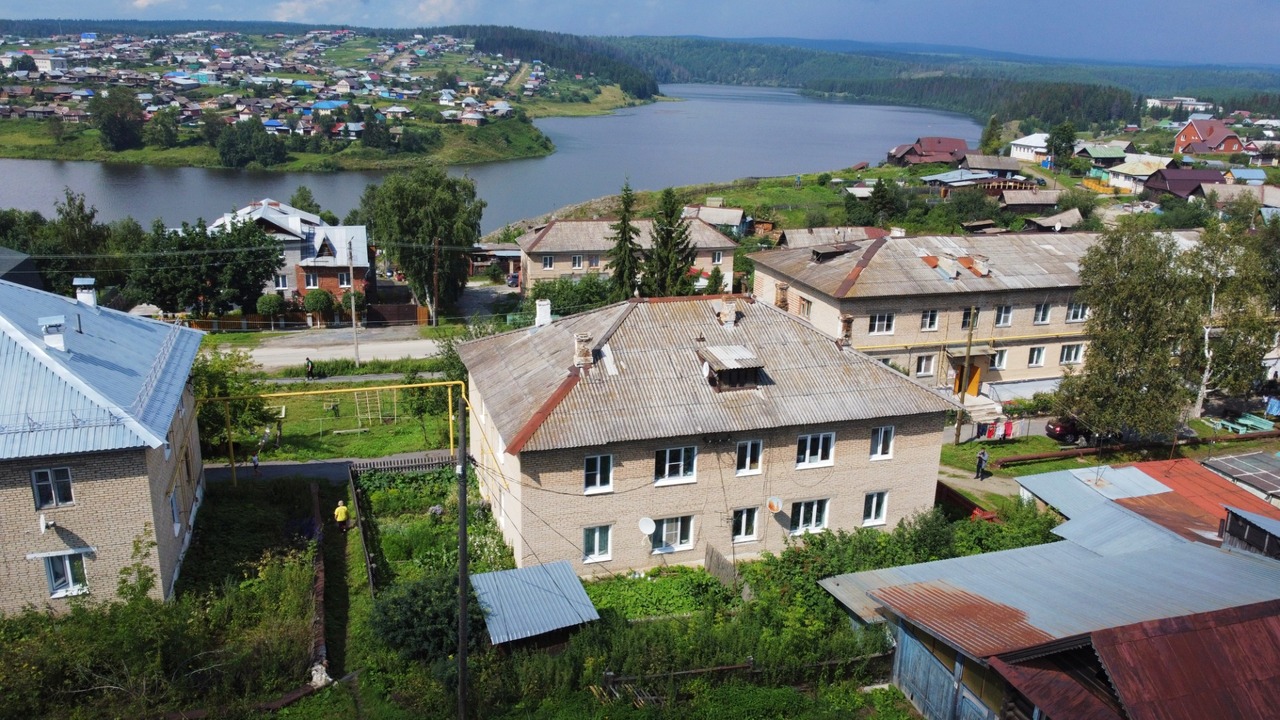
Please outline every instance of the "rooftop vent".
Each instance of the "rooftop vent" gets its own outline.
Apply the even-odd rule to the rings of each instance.
[[[718,318],[722,324],[727,329],[732,329],[736,326],[737,306],[736,298],[730,296],[724,298],[721,303],[718,314]]]
[[[48,316],[39,318],[37,321],[40,326],[45,346],[51,349],[62,351],[66,351],[65,339],[63,334],[63,330],[66,320],[65,316],[60,315],[56,316]]]
[[[97,297],[94,278],[73,278],[73,285],[75,289],[77,301],[81,304],[92,307],[97,307]]]
[[[588,333],[578,333],[574,335],[574,366],[579,368],[590,369],[593,364],[592,335]]]
[[[760,372],[764,366],[763,362],[747,347],[740,345],[722,345],[702,348],[697,351],[697,356],[702,362],[702,371],[708,382],[717,392],[756,388],[760,383]]]
[[[551,323],[551,301],[548,299],[538,299],[536,303],[535,327],[542,327]]]

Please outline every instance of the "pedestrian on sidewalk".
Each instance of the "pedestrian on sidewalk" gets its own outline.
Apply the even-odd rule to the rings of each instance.
[[[349,510],[345,505],[345,501],[340,500],[334,511],[334,517],[340,531],[346,533],[348,529],[348,524]]]
[[[984,448],[979,451],[976,458],[976,470],[975,479],[984,480],[985,478],[985,471],[989,458],[987,450]]]
[[[255,476],[261,476],[260,463],[259,455],[255,452],[251,458],[251,462],[253,466],[253,472]]]
[[[308,356],[305,361],[306,379],[308,381],[314,380],[314,363]]]

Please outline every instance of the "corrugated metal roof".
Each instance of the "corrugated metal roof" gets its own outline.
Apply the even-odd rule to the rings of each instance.
[[[600,618],[570,563],[566,559],[547,564],[473,575],[469,578],[483,609],[492,644],[498,644],[533,637],[564,628],[577,626]]]
[[[1084,687],[1071,672],[1059,665],[1054,658],[1039,658],[1016,664],[1007,663],[998,658],[990,658],[990,664],[1007,682],[1035,704],[1045,717],[1066,718],[1073,720],[1126,720],[1121,711],[1105,699]]]
[[[1105,465],[1091,468],[1083,468],[1070,471],[1075,478],[1104,497],[1110,499],[1139,496],[1171,491],[1168,487],[1146,474],[1137,466],[1114,467]]]
[[[318,254],[301,260],[298,265],[308,267],[368,267],[368,246],[366,226],[326,226],[316,229],[311,241],[312,249]],[[321,248],[327,246],[332,248],[332,254],[318,255]],[[348,259],[348,248],[349,244],[351,248],[351,260]]]
[[[1072,472],[1065,470],[1017,478],[1017,482],[1036,497],[1068,518],[1082,517],[1108,500],[1091,487],[1082,483]]]
[[[1092,644],[1131,720],[1201,720],[1207,718],[1255,718],[1274,717],[1280,704],[1280,601],[1266,602],[1100,630],[1092,634]]]
[[[1084,514],[1058,526],[1053,532],[1061,537],[1101,555],[1110,555],[1133,552],[1187,541],[1183,538],[1134,512],[1112,502],[1104,502]]]
[[[503,334],[461,344],[458,350],[502,437],[509,441],[545,409],[545,416],[521,449],[538,450],[602,445],[615,442],[940,413],[955,406],[950,400],[860,353],[838,345],[795,316],[762,303],[739,299],[739,319],[731,329],[717,321],[714,299],[697,297],[625,302],[558,320],[544,327]],[[763,364],[758,388],[719,392],[706,381],[697,352],[710,347],[734,345],[749,349]],[[596,362],[561,398],[556,391],[574,374],[573,355],[576,333],[588,333],[593,339]]]
[[[957,574],[951,560],[936,562],[938,576],[947,575],[946,584],[955,590],[1022,613],[1026,632],[1010,633],[999,627],[1009,619],[1004,612],[991,619],[979,614],[960,620],[954,617],[955,603],[930,604],[933,588],[894,593],[872,592],[906,620],[933,632],[973,657],[1011,653],[1039,646],[1041,634],[1057,641],[1080,637],[1105,628],[1280,599],[1280,563],[1251,554],[1230,552],[1197,543],[1180,542],[1136,552],[1034,563],[1018,572],[995,574]],[[900,607],[889,601],[904,600]]]
[[[163,445],[200,343],[201,332],[84,303],[0,280],[0,428],[0,460]],[[62,335],[66,351],[47,348],[39,320],[57,316],[65,318]]]
[[[557,220],[522,235],[515,241],[526,253],[545,252],[596,251],[602,253],[612,249],[614,242],[614,220]],[[697,249],[732,249],[737,247],[736,243],[703,220],[694,218],[685,220],[690,229],[690,244]],[[653,244],[652,234],[654,221],[649,219],[636,219],[631,222],[638,231],[635,240],[642,249],[650,249]]]
[[[1238,455],[1220,457],[1203,461],[1203,465],[1237,482],[1253,487],[1268,496],[1280,496],[1280,459],[1268,452],[1255,452]]]
[[[1032,189],[1030,190],[1004,190],[1001,194],[1001,202],[1006,205],[1057,205],[1063,191],[1056,190],[1046,190]]]
[[[755,352],[741,345],[732,345],[730,346],[713,346],[704,348],[698,351],[700,357],[707,362],[710,368],[718,372],[723,370],[759,368],[764,367],[763,362],[755,356]]]
[[[1134,466],[1219,520],[1226,518],[1225,507],[1233,506],[1280,521],[1280,509],[1228,481],[1218,474],[1191,459],[1175,459],[1177,460],[1142,462]]]
[[[1239,508],[1228,506],[1227,509],[1273,535],[1280,537],[1280,522],[1273,518],[1255,513]]]
[[[876,227],[842,226],[834,227],[802,228],[786,230],[779,235],[778,246],[794,249],[799,248],[809,248],[830,245],[839,245],[847,243],[873,240],[890,235],[887,231]]]
[[[1220,519],[1176,492],[1167,492],[1137,497],[1123,498],[1114,501],[1119,505],[1162,527],[1174,532],[1185,539],[1217,546],[1221,544],[1222,538],[1219,533]]]

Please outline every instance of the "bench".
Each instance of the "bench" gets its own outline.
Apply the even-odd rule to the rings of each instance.
[[[1244,425],[1259,431],[1270,431],[1275,429],[1275,424],[1268,420],[1251,414],[1245,413],[1240,416],[1237,421],[1239,424]]]

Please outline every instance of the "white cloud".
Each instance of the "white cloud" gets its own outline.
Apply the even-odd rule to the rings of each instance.
[[[472,4],[461,0],[421,0],[409,16],[412,21],[426,25],[431,24],[455,22],[461,20],[467,11],[464,5]]]
[[[170,0],[132,0],[132,7],[139,9],[144,10],[153,6],[159,5],[172,1]]]

